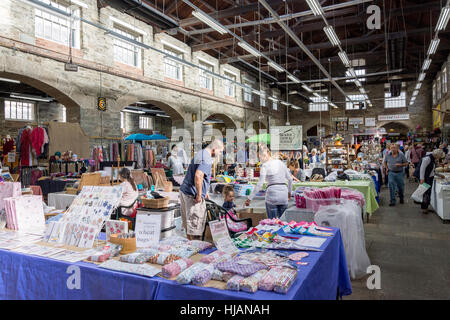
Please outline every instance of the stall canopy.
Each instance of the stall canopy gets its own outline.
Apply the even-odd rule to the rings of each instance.
[[[132,134],[126,137],[124,140],[134,140],[138,141],[147,140],[153,140],[150,137],[150,136],[144,134],[138,133],[136,134]]]
[[[264,133],[266,134],[261,134],[253,136],[246,140],[246,142],[252,143],[251,142],[263,143],[270,144],[270,139],[271,141],[270,134],[268,133]]]
[[[153,134],[149,136],[148,135],[149,139],[147,140],[170,140],[167,137],[161,134]]]

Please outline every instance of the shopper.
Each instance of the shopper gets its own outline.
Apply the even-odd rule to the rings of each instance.
[[[257,184],[245,203],[248,207],[251,201],[260,190],[265,182],[267,182],[266,194],[265,197],[267,214],[270,219],[278,217],[279,218],[287,208],[288,202],[291,198],[292,182],[293,179],[289,170],[284,163],[280,160],[272,157],[271,152],[267,147],[261,147],[259,153],[262,164],[260,172],[260,176]]]
[[[319,155],[317,153],[317,149],[313,148],[311,151],[311,154],[309,159],[309,163],[311,167],[316,165],[320,163]]]
[[[123,190],[120,202],[120,207],[129,207],[136,203],[133,207],[129,208],[122,208],[121,214],[125,216],[131,216],[135,215],[135,209],[137,205],[136,199],[137,199],[139,195],[136,184],[134,180],[131,175],[131,171],[127,168],[122,168],[119,173],[120,178],[123,182],[121,184]]]
[[[205,227],[206,217],[206,206],[205,199],[208,199],[208,191],[210,184],[211,173],[213,158],[220,155],[223,151],[224,147],[221,140],[216,139],[209,145],[196,154],[189,165],[185,178],[180,188],[180,198],[182,222],[187,234],[188,240],[201,239]]]
[[[300,168],[299,165],[298,161],[294,160],[291,160],[289,164],[289,169],[292,175],[293,181],[299,182],[299,181],[303,182],[306,181],[306,175],[303,169]]]
[[[183,143],[181,142],[177,144],[178,150],[178,151],[177,155],[182,162],[186,168],[190,161],[190,157],[188,157],[186,152],[183,147]]]
[[[410,147],[409,145],[405,145],[405,157],[408,162],[408,166],[405,169],[406,178],[410,179],[410,174],[411,156],[411,152]]]
[[[223,194],[224,200],[222,207],[227,210],[230,210],[236,207],[236,205],[234,202],[235,196],[234,187],[231,185],[226,185],[223,190]]]
[[[173,145],[171,149],[171,151],[168,155],[168,161],[167,166],[171,169],[174,176],[184,175],[184,172],[183,161],[178,155],[178,147],[177,145]]]
[[[320,158],[319,156],[320,161],[322,164],[326,164],[326,149],[323,147],[322,146],[320,153]]]
[[[390,194],[390,202],[389,206],[395,206],[396,202],[395,193],[398,189],[398,193],[400,200],[400,204],[404,204],[404,169],[408,164],[404,154],[399,152],[399,146],[396,144],[391,144],[390,148],[391,152],[387,153],[384,159],[384,166],[387,170],[386,176],[387,176],[389,181],[388,183]]]
[[[445,178],[445,176],[435,173],[436,161],[445,157],[445,154],[442,149],[436,149],[432,152],[428,152],[426,156],[422,158],[414,173],[419,180],[421,184],[426,183],[431,186],[423,195],[423,200],[421,204],[422,213],[427,214],[431,198],[431,194],[434,177],[435,175],[441,177]]]

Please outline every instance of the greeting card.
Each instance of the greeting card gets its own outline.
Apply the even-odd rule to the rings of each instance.
[[[117,234],[128,233],[128,222],[126,221],[111,220],[107,220],[106,223],[106,240],[109,240],[111,234]]]

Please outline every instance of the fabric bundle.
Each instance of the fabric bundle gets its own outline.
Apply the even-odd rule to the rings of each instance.
[[[145,254],[136,252],[126,255],[120,257],[120,261],[125,262],[136,264],[142,264],[146,262],[149,258],[149,256]]]
[[[180,245],[182,246],[173,247],[169,250],[167,252],[171,254],[175,255],[181,258],[189,258],[200,251],[196,248],[191,246],[184,245]]]
[[[180,273],[188,268],[193,265],[193,261],[190,259],[186,258],[183,258],[176,260],[171,263],[168,264],[163,266],[162,271],[162,275],[167,278],[171,278],[178,275]]]
[[[296,270],[289,268],[283,268],[282,272],[276,280],[275,282],[274,291],[280,293],[286,294],[294,282],[297,276],[297,270]]]
[[[196,240],[190,240],[192,241],[188,241],[187,244],[192,246],[198,249],[199,252],[212,247],[213,246],[212,243],[204,241]]]
[[[212,280],[221,281],[223,280],[223,272],[218,269],[219,268],[214,268],[211,278]]]
[[[258,289],[258,284],[261,279],[268,273],[268,270],[262,269],[264,270],[260,270],[251,276],[243,279],[240,283],[240,290],[247,292],[252,293],[256,292]]]
[[[214,262],[220,257],[224,255],[226,255],[226,253],[222,251],[217,250],[207,255],[202,257],[200,261],[200,262],[209,264],[210,263]]]
[[[241,283],[244,279],[245,278],[239,275],[235,275],[227,281],[227,288],[228,290],[239,291],[240,289],[240,285]]]
[[[214,269],[215,269],[213,265],[209,265],[203,269],[195,275],[192,279],[191,283],[198,286],[202,286],[204,285],[210,280],[211,280]]]
[[[5,207],[7,226],[10,229],[15,230],[19,230],[24,232],[41,231],[45,230],[45,220],[43,207],[42,196],[34,195],[27,195],[16,197],[6,198],[3,200]]]
[[[273,291],[273,290],[275,286],[276,282],[282,273],[284,268],[280,267],[274,267],[269,270],[261,279],[258,284],[258,289],[260,290],[269,291]]]
[[[155,264],[164,265],[171,263],[176,260],[180,259],[180,257],[176,255],[166,252],[160,252],[148,258],[149,263]]]
[[[320,206],[332,205],[340,202],[336,199],[341,199],[341,188],[337,187],[327,187],[325,188],[320,188],[313,190],[304,190],[304,194],[306,202],[306,208],[311,209],[316,212]]]
[[[88,258],[89,261],[99,262],[103,262],[107,260],[111,257],[117,256],[120,252],[121,251],[123,246],[122,245],[110,243],[108,242],[103,248],[89,257]]]
[[[247,277],[262,269],[268,269],[265,265],[260,263],[256,263],[251,261],[237,258],[230,261],[221,262],[215,265],[221,271],[225,272],[225,271],[237,274],[242,276]]]
[[[341,197],[344,199],[349,200],[353,200],[357,202],[361,207],[364,207],[365,205],[365,200],[364,195],[360,192],[356,190],[352,189],[342,188],[341,191]]]
[[[195,275],[208,266],[209,265],[199,262],[198,262],[186,269],[177,276],[176,281],[181,284],[190,284]]]

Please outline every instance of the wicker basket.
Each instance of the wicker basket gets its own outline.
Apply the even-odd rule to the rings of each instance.
[[[128,254],[136,251],[136,238],[118,238],[118,234],[111,234],[110,237],[110,242],[116,244],[122,245],[122,249],[119,254]]]
[[[170,197],[166,197],[158,199],[153,199],[141,198],[141,200],[144,208],[157,209],[167,208],[169,203]]]

